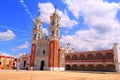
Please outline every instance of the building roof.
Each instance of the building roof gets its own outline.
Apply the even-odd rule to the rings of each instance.
[[[110,49],[106,50],[99,50],[89,51],[79,52],[75,52],[66,54],[64,55],[68,55],[81,54],[88,54],[92,53],[90,54],[99,53],[103,53],[101,54],[110,53],[114,53],[113,49]]]

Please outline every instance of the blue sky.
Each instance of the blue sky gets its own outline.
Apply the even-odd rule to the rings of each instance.
[[[77,51],[87,50],[102,49],[109,49],[112,47],[113,43],[120,43],[120,7],[119,0],[1,0],[0,3],[0,53],[3,53],[13,55],[17,55],[23,53],[30,53],[31,51],[32,30],[33,28],[33,19],[37,18],[38,12],[39,10],[41,14],[41,20],[45,23],[43,24],[44,32],[48,33],[49,27],[49,17],[54,11],[54,6],[57,5],[58,12],[61,17],[61,46],[65,46],[66,42],[70,42],[72,47]]]

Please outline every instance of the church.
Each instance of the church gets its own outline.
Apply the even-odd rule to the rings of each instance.
[[[60,47],[60,18],[58,13],[56,9],[55,10],[51,16],[50,17],[49,35],[48,37],[43,31],[42,25],[43,23],[40,18],[40,14],[34,21],[34,27],[32,32],[33,34],[32,41],[32,45],[30,57],[30,67],[35,70],[41,70],[60,71],[68,70],[83,71],[113,71],[120,72],[120,48],[118,44],[114,44],[112,49],[104,50],[97,50],[81,52],[74,52],[74,50],[75,49],[71,48],[70,43],[69,44],[68,42],[66,47]]]
[[[30,60],[30,66],[33,66],[33,69],[38,70],[64,70],[64,67],[61,67],[60,64],[60,52],[59,54],[60,50],[60,23],[59,25],[60,18],[56,9],[55,9],[54,13],[50,16],[50,25],[49,30],[50,34],[49,32],[50,35],[48,36],[44,33],[43,32],[42,25],[43,23],[40,18],[40,15],[37,15],[39,16],[35,19],[34,24],[33,34],[32,43],[31,57]]]

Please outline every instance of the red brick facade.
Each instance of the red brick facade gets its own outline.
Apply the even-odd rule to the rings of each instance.
[[[36,48],[36,44],[32,44],[32,47],[30,59],[30,66],[33,67],[34,65],[35,56]]]
[[[50,41],[49,46],[49,61],[48,59],[49,63],[49,67],[58,67],[59,65],[58,59],[58,55],[59,43],[58,41]]]
[[[87,70],[88,71],[95,71],[93,70],[101,71],[115,71],[114,55],[114,52],[111,48],[111,50],[104,50],[94,51],[82,52],[78,52],[65,54],[65,66],[66,70],[78,70],[83,71],[81,70],[85,71]]]

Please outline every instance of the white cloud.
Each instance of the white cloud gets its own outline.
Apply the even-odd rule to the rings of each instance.
[[[10,57],[14,56],[7,53],[0,51],[0,55],[3,56],[12,56]]]
[[[64,44],[67,42],[65,41],[69,41],[75,49],[76,50],[83,50],[100,49],[107,49],[112,48],[113,43],[119,43],[120,45],[120,24],[116,17],[117,12],[120,10],[120,8],[119,3],[113,3],[115,2],[109,3],[103,0],[74,0],[70,1],[68,0],[64,0],[64,3],[67,4],[68,10],[70,10],[72,14],[77,18],[75,19],[79,19],[80,16],[83,16],[84,20],[84,23],[88,25],[89,27],[89,29],[87,30],[78,30],[75,34],[71,35],[63,36],[61,40],[61,43]]]
[[[24,2],[24,0],[20,0],[20,2]]]
[[[29,47],[29,45],[28,41],[25,41],[25,43],[16,47],[17,48],[10,49],[13,51],[24,49],[25,49]]]
[[[89,29],[91,30],[80,30],[78,31],[73,35],[62,36],[61,40],[61,44],[63,45],[67,43],[65,42],[70,42],[73,48],[75,48],[76,52],[77,51],[81,50],[80,51],[88,50],[92,50],[96,49],[94,50],[99,49],[108,49],[112,48],[113,43],[119,43],[120,45],[120,39],[119,35],[120,37],[120,31],[118,35],[118,32],[120,30],[116,30],[116,34],[114,31],[111,31],[111,33],[109,32],[104,34],[100,34],[95,31],[94,29]]]
[[[45,28],[43,28],[43,33],[47,33],[45,34],[48,35],[48,30]]]
[[[29,45],[27,40],[25,43],[17,47],[19,49],[23,49],[28,48]]]
[[[17,58],[19,58],[23,55],[27,54],[29,53],[20,53],[14,56]]]
[[[66,11],[65,11],[63,15],[62,14],[61,23],[60,21],[61,26],[69,28],[71,28],[79,23],[76,22],[78,21],[72,20],[70,19]]]
[[[40,3],[38,4],[39,10],[41,14],[40,13],[41,19],[42,21],[49,24],[50,22],[50,17],[53,13],[54,11],[54,7],[52,3],[48,2],[49,3]],[[61,27],[71,28],[79,23],[76,22],[78,21],[72,20],[70,19],[66,11],[63,13],[62,11],[58,10],[59,16],[60,14],[61,19],[60,23]]]
[[[8,41],[12,40],[17,36],[12,32],[14,31],[8,30],[5,32],[0,32],[0,41]]]
[[[51,16],[54,11],[54,6],[50,3],[39,3],[38,5],[40,13],[41,20],[44,22],[49,24],[50,22],[50,14]]]
[[[119,3],[113,3],[115,2],[111,3],[106,2],[103,0],[75,0],[71,1],[67,0],[64,0],[64,3],[67,4],[68,8],[73,14],[77,19],[81,16],[85,17],[84,18],[84,23],[95,29],[99,30],[100,31],[106,32],[106,30],[109,31],[107,30],[112,30],[118,28],[120,26],[116,18],[116,15],[118,11],[120,8]]]

